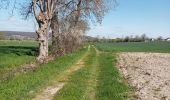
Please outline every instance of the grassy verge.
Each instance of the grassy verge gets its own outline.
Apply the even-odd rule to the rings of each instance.
[[[120,43],[97,43],[95,44],[98,49],[102,51],[113,52],[111,51],[126,52],[155,52],[166,53],[170,53],[170,42],[124,42]]]
[[[79,100],[86,99],[86,95],[87,89],[88,87],[89,89],[89,81],[93,76],[94,72],[93,67],[93,65],[96,59],[96,52],[94,48],[93,47],[90,51],[89,56],[88,54],[84,61],[84,67],[81,69],[77,71],[72,75],[70,76],[69,81],[63,88],[64,89],[62,89],[55,95],[54,100]],[[90,84],[94,84],[92,83],[90,83]]]
[[[9,71],[15,69],[13,68],[18,68],[24,65],[25,64],[29,64],[35,62],[35,57],[33,56],[29,56],[23,55],[19,56],[14,54],[8,54],[4,55],[0,54],[0,77],[4,75],[5,73],[9,73]]]
[[[35,60],[35,56],[37,52],[37,49],[36,51],[38,44],[37,46],[36,42],[32,41],[13,41],[3,40],[5,41],[0,41],[0,76],[9,71],[13,69],[13,68],[17,68],[23,65],[28,63],[36,61]]]
[[[124,82],[123,84],[123,79],[119,73],[118,69],[115,67],[116,63],[116,56],[113,56],[112,53],[101,53],[99,56],[99,72],[97,80],[98,80],[96,94],[96,99],[99,100],[123,100],[127,99],[128,93],[130,90],[130,89]]]
[[[49,81],[55,78],[61,73],[68,68],[80,58],[87,50],[87,48],[85,48],[71,54],[66,55],[48,63],[41,66],[36,71],[16,76],[11,80],[9,81],[2,82],[0,86],[0,100],[11,100],[30,99],[30,97],[33,97],[36,92],[37,91],[41,88],[47,85]]]

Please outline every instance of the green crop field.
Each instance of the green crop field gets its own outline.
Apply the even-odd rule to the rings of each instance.
[[[8,72],[14,68],[22,67],[20,66],[22,65],[33,62],[35,61],[35,57],[37,54],[37,46],[38,46],[36,42],[32,41],[7,41],[9,40],[2,41],[1,39],[0,44],[0,75],[4,74],[4,73]]]
[[[170,42],[121,42],[119,43],[96,43],[95,45],[99,50],[104,51],[109,51],[124,52],[159,52],[166,53],[170,53]]]

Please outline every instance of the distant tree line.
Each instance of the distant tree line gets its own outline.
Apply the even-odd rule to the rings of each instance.
[[[5,33],[1,32],[0,33],[0,40],[5,40],[6,38]]]
[[[127,36],[123,38],[118,38],[112,39],[104,38],[106,37],[99,38],[99,36],[92,38],[91,38],[86,41],[91,42],[145,42],[160,41],[168,41],[168,38],[164,39],[163,38],[162,36],[158,36],[157,38],[150,38],[147,36],[145,35],[147,34],[143,34],[139,36],[138,35],[134,36]]]
[[[137,36],[127,36],[124,38],[119,38],[113,39],[113,42],[141,42],[152,41],[152,38],[147,37],[145,34],[140,35],[142,36],[135,35]]]

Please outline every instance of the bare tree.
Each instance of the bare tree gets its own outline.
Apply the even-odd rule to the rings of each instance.
[[[158,36],[156,40],[158,41],[162,41],[163,39],[163,37],[162,36]]]
[[[39,43],[39,56],[37,58],[38,61],[42,63],[43,62],[47,59],[48,55],[48,35],[51,23],[51,20],[54,13],[57,8],[56,6],[55,6],[57,2],[55,1],[57,0],[26,0],[21,2],[25,2],[22,4],[21,5],[26,8],[22,11],[22,14],[26,16],[27,18],[28,16],[28,15],[33,13],[34,16],[37,22],[38,26],[38,28],[36,32],[38,36],[38,39],[37,39]],[[17,0],[13,0],[13,2],[10,0],[1,0],[1,4],[4,3],[7,5],[3,6],[5,5],[1,5],[1,8],[6,7],[10,7],[12,6],[8,6],[12,3],[12,5],[15,5],[11,8],[14,9],[18,6],[19,6],[21,1]]]
[[[34,15],[36,20],[38,24],[38,30],[36,32],[38,36],[39,48],[39,52],[38,61],[43,62],[45,61],[48,56],[48,35],[51,23],[52,16],[54,12],[54,1],[50,0],[32,0],[32,3]]]
[[[74,25],[74,18],[70,17],[72,18],[69,18],[69,20],[63,20],[59,22],[61,24],[57,25],[55,22],[54,24],[56,27],[53,28],[52,35],[53,35],[52,38],[53,39],[52,42],[52,47],[53,55],[57,56],[64,55],[66,53],[74,51],[75,49],[80,47],[83,41],[82,42],[83,38],[83,35],[88,28],[88,24],[85,20],[84,22],[83,20],[75,22],[78,24]],[[59,30],[58,27],[56,26],[59,26]],[[55,30],[56,29],[58,30]]]
[[[51,26],[52,32],[52,37],[53,35],[52,42],[52,47],[53,55],[58,55],[60,53],[59,55],[62,55],[66,52],[71,51],[79,47],[77,46],[81,44],[80,42],[82,38],[83,40],[82,34],[86,32],[84,31],[87,30],[88,22],[90,20],[94,20],[95,18],[97,22],[101,23],[102,19],[107,11],[108,11],[109,7],[112,6],[114,7],[117,3],[116,4],[116,0],[75,0],[68,0],[65,2],[62,3],[65,4],[61,10],[59,8],[56,12],[56,14],[52,22],[52,28]],[[81,28],[79,27],[81,22]],[[83,26],[83,23],[87,23],[85,24]],[[79,43],[76,42],[80,41],[79,42]]]
[[[35,18],[38,25],[38,28],[36,32],[38,36],[38,39],[37,39],[39,43],[39,54],[37,58],[38,61],[41,62],[41,63],[46,61],[48,57],[48,41],[49,33],[51,26],[51,22],[55,14],[55,12],[59,7],[58,8],[59,4],[58,6],[58,0],[28,0],[28,1],[26,0],[26,3],[21,6],[22,10],[23,8],[25,9],[20,11],[23,11],[20,13],[26,17],[24,18],[29,18],[27,17],[31,14],[33,14]]]

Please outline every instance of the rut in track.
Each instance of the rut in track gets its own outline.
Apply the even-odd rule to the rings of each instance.
[[[99,61],[98,63],[99,52],[94,48],[96,47],[92,47],[91,52],[88,56],[84,61],[84,67],[80,70],[76,71],[71,77],[70,75],[70,80],[65,86],[65,87],[58,92],[53,99],[56,100],[96,100],[96,91],[97,83],[99,68]]]
[[[97,79],[99,68],[98,70],[99,64],[98,59],[100,52],[101,51],[98,51],[95,47],[96,55],[96,56],[95,60],[92,65],[91,72],[91,74],[92,72],[91,77],[88,81],[88,86],[86,90],[86,92],[83,97],[82,100],[87,100],[85,99],[92,100],[96,100],[96,93]]]

